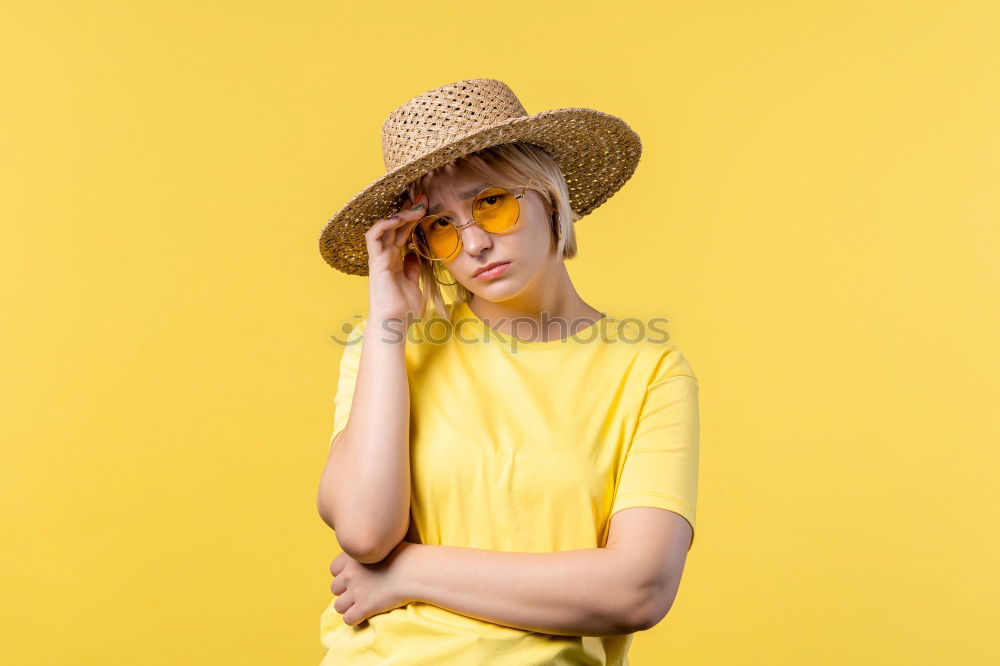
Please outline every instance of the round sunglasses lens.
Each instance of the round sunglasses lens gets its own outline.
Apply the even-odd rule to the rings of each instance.
[[[473,202],[473,217],[485,231],[492,233],[503,233],[513,227],[519,219],[519,208],[518,199],[506,189],[501,187],[492,187],[480,193]]]
[[[413,237],[417,252],[429,259],[445,259],[451,256],[458,247],[459,239],[456,228],[445,219],[432,215],[424,218],[414,227]]]

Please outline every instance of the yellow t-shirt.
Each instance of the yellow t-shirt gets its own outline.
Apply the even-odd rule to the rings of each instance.
[[[699,442],[698,383],[690,365],[660,325],[606,317],[569,337],[545,341],[525,341],[489,328],[464,302],[449,305],[449,320],[431,316],[411,325],[405,353],[410,395],[411,528],[420,543],[519,552],[550,552],[606,546],[611,515],[622,509],[639,506],[658,507],[678,513],[695,526]],[[627,653],[633,634],[599,637],[566,636],[527,631],[475,619],[420,601],[375,615],[354,627],[344,624],[333,599],[321,616],[322,665],[406,664],[443,666],[589,664],[628,665]],[[365,318],[356,324],[341,360],[331,440],[347,425],[362,345]]]

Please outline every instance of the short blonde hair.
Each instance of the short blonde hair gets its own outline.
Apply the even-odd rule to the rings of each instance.
[[[444,166],[452,165],[486,179],[493,179],[498,175],[507,180],[503,185],[510,187],[526,187],[539,192],[553,211],[551,229],[553,239],[557,241],[557,250],[565,260],[576,257],[577,247],[574,223],[582,217],[572,209],[569,202],[569,189],[564,174],[549,153],[537,145],[521,142],[493,146],[456,158]],[[420,263],[420,286],[424,295],[422,310],[425,317],[432,308],[439,316],[447,318],[447,311],[442,290],[448,290],[453,302],[465,302],[471,298],[472,292],[460,284],[442,285],[435,279],[435,275],[444,282],[454,282],[440,262],[427,260],[418,256]],[[424,190],[427,177],[436,173],[436,169],[411,183],[405,188],[411,202]]]

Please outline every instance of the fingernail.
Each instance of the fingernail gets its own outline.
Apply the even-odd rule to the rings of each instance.
[[[398,215],[394,215],[386,219],[391,220],[395,220],[400,219],[400,216]]]

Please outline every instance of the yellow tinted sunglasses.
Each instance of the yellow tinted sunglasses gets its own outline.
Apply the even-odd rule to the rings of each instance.
[[[504,187],[495,186],[485,188],[474,197],[472,205],[472,218],[463,224],[457,225],[447,218],[435,214],[424,217],[413,227],[407,247],[426,259],[433,261],[442,261],[452,258],[461,248],[460,230],[469,224],[475,222],[485,231],[492,234],[506,234],[515,230],[520,219],[520,210],[519,199],[523,197],[528,187],[523,188],[520,194],[515,195]]]

